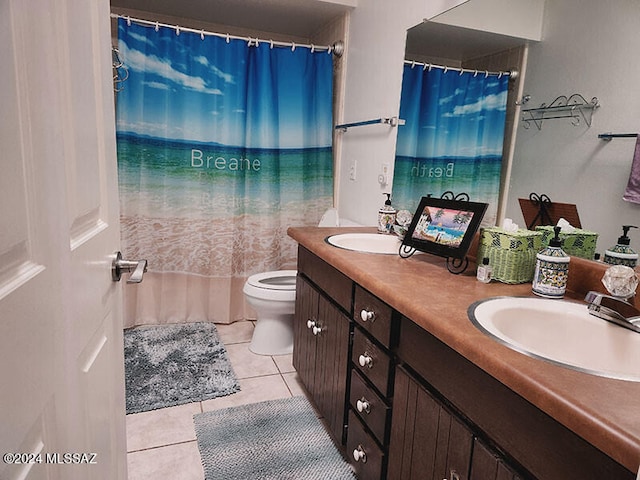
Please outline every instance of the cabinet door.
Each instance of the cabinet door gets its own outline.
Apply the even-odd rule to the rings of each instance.
[[[312,394],[335,439],[342,444],[345,442],[344,431],[347,398],[346,393],[349,352],[350,320],[339,309],[320,295],[318,313],[318,324],[319,330],[316,336],[317,348],[316,353],[314,389]]]
[[[467,480],[470,466],[473,436],[469,430],[428,392],[406,373],[404,369],[398,367],[395,379],[394,402],[389,450],[388,479],[407,480],[415,479],[452,480]]]
[[[302,277],[298,276],[296,288],[296,301],[293,328],[294,332],[293,365],[297,372],[302,382],[311,394],[314,389],[316,354],[316,340],[309,325],[317,323],[318,311],[319,293]]]
[[[522,480],[505,462],[500,456],[483,444],[477,437],[474,441],[473,453],[470,477],[470,480]]]
[[[350,319],[301,276],[297,280],[296,308],[294,318],[294,341],[293,364],[301,380],[307,389],[319,411],[327,423],[337,443],[344,444],[344,430],[347,398],[346,392],[349,351]]]

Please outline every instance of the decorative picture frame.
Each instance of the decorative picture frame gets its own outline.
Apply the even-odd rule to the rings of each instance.
[[[403,240],[403,246],[411,247],[421,251],[450,259],[459,260],[465,259],[473,238],[479,227],[488,206],[487,202],[483,203],[441,198],[427,197],[422,197],[408,229]]]

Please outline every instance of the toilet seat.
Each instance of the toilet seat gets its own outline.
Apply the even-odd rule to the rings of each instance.
[[[295,301],[296,281],[297,270],[283,270],[281,271],[275,271],[259,273],[251,276],[247,279],[243,290],[245,294],[261,299],[277,301]]]
[[[247,281],[251,285],[260,288],[272,290],[295,290],[297,270],[283,270],[281,271],[274,271],[255,274],[249,277]]]

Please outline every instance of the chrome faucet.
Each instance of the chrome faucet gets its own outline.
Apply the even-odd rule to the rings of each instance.
[[[640,333],[640,310],[636,307],[628,302],[620,298],[594,291],[589,291],[585,297],[585,300],[588,304],[588,312],[593,315],[623,327],[634,331]]]

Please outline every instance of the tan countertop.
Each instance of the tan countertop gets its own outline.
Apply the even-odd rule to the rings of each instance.
[[[532,296],[530,284],[508,285],[497,282],[486,284],[476,281],[473,263],[463,275],[453,275],[447,271],[444,259],[429,254],[420,254],[404,259],[396,255],[384,255],[355,252],[333,247],[324,241],[327,236],[338,233],[375,231],[367,227],[341,228],[293,227],[288,230],[289,236],[429,332],[518,394],[633,472],[637,472],[640,462],[640,383],[609,379],[578,372],[518,353],[502,345],[476,329],[468,319],[467,308],[475,301],[494,296]],[[584,278],[589,275],[577,266],[570,273],[570,284],[576,281],[571,276]]]

